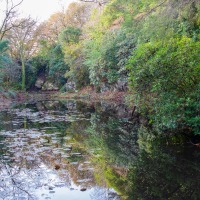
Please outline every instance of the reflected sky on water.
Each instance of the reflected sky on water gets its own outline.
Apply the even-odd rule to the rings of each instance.
[[[200,159],[200,149],[195,145],[199,140],[198,136],[191,138],[183,134],[161,133],[145,126],[146,119],[141,118],[138,114],[132,115],[131,111],[124,105],[118,105],[104,102],[100,103],[87,103],[72,101],[61,102],[57,101],[41,101],[39,102],[16,106],[0,113],[0,173],[1,177],[0,188],[0,199],[7,200],[25,200],[29,199],[38,200],[48,199],[57,200],[90,200],[151,199],[198,199],[200,194],[199,189],[199,183],[200,173],[199,169]]]

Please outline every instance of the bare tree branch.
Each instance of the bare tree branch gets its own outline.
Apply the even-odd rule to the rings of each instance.
[[[16,8],[24,1],[22,0],[15,4],[14,5],[13,0],[5,0],[5,3],[4,0],[2,4],[5,4],[4,7],[5,5],[5,10],[3,10],[4,14],[4,16],[0,25],[0,42],[3,39],[7,31],[8,31],[13,28],[13,24],[12,22],[16,17],[17,13]],[[0,6],[3,7],[2,5]]]

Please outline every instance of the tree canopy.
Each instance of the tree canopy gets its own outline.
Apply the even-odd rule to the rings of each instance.
[[[131,104],[137,106],[137,110],[148,118],[149,124],[160,129],[171,129],[180,128],[198,134],[200,133],[200,114],[199,93],[200,61],[199,57],[200,49],[200,4],[199,0],[190,1],[186,0],[134,0],[103,0],[84,0],[70,4],[67,9],[53,14],[47,21],[35,24],[32,30],[28,29],[27,19],[14,19],[17,7],[21,2],[8,8],[9,18],[5,18],[0,30],[1,40],[1,46],[7,44],[8,48],[1,56],[2,66],[6,69],[8,63],[15,62],[15,71],[19,72],[18,66],[22,65],[21,76],[16,72],[17,77],[22,79],[23,88],[30,89],[39,78],[56,85],[63,92],[67,83],[74,85],[74,92],[86,86],[91,86],[98,92],[109,91],[126,90],[129,84]],[[22,39],[15,40],[17,32]],[[7,39],[7,43],[1,39]],[[24,31],[28,37],[25,38]],[[8,85],[9,79],[5,81]]]

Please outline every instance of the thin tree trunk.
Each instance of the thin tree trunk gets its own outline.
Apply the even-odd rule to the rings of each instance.
[[[22,84],[21,82],[22,86],[21,84],[22,88],[22,91],[25,91],[26,90],[25,85],[25,64],[23,55],[21,56],[22,68]]]

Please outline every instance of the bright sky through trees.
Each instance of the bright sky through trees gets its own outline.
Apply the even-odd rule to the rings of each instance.
[[[54,13],[58,11],[61,11],[63,7],[65,8],[72,2],[77,1],[75,0],[24,0],[22,4],[18,7],[20,13],[24,16],[30,15],[32,18],[36,18],[40,21],[42,21],[46,20]],[[19,0],[12,0],[15,2],[19,2]]]

